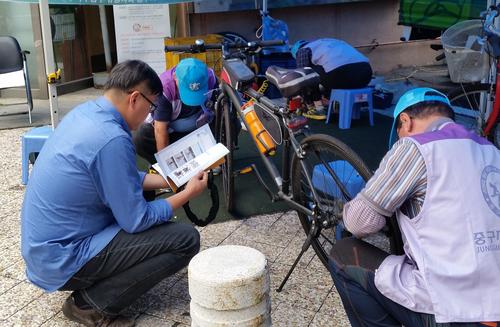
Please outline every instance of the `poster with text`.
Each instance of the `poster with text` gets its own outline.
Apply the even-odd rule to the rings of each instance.
[[[114,14],[117,55],[118,63],[130,59],[140,59],[147,63],[159,74],[165,71],[164,37],[171,36],[169,9],[169,5],[165,4],[153,4],[149,5],[124,5],[114,6]]]

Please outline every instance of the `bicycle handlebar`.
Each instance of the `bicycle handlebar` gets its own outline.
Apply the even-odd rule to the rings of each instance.
[[[219,43],[205,44],[203,40],[196,40],[194,45],[187,45],[165,46],[164,50],[167,52],[178,52],[199,53],[207,51],[205,50],[222,49],[224,48],[229,49],[241,49],[247,51],[255,51],[259,49],[264,47],[284,45],[284,41],[280,40],[257,41],[234,43],[225,42]]]

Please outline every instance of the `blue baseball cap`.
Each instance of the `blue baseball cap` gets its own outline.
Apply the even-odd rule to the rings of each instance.
[[[424,88],[416,88],[408,91],[402,95],[396,105],[393,115],[394,120],[393,123],[389,139],[389,149],[396,142],[397,136],[397,132],[396,125],[398,117],[403,111],[412,106],[419,103],[429,101],[436,101],[441,102],[451,107],[450,102],[446,95],[434,89],[430,88],[422,87]]]
[[[309,43],[305,40],[300,40],[296,42],[295,42],[290,51],[293,57],[296,58],[296,53],[297,55],[298,50],[306,44]]]
[[[197,59],[192,58],[188,58],[180,61],[178,65],[176,66],[175,71],[181,101],[185,104],[191,106],[198,106],[204,104],[207,98],[208,86],[208,68],[206,64]]]

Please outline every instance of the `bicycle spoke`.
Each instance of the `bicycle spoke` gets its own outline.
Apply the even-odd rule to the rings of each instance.
[[[332,245],[333,245],[335,244],[331,241],[330,241],[328,237],[327,237],[322,233],[320,233],[321,237],[322,235],[323,237],[326,241]]]
[[[343,183],[341,181],[337,175],[330,166],[329,163],[322,159],[321,154],[320,156],[319,151],[315,150],[314,152],[317,157],[333,179],[341,192],[345,200],[348,201],[352,198],[351,197],[345,188]]]
[[[453,109],[455,113],[455,121],[468,129],[482,136],[482,126],[485,120],[484,117],[484,112],[485,106],[481,106],[481,98],[486,98],[486,96],[490,86],[488,84],[470,85],[461,84],[457,89],[453,90],[449,93],[449,98]]]

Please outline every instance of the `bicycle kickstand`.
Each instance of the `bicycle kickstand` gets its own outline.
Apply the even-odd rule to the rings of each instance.
[[[293,271],[303,255],[308,249],[310,247],[312,238],[315,236],[318,230],[318,224],[313,224],[312,228],[311,228],[307,237],[298,256],[295,260],[292,266],[288,272],[284,279],[280,285],[276,290],[277,292],[281,292],[284,286],[288,280]]]

